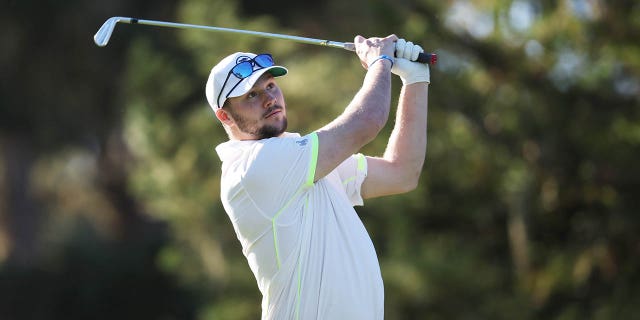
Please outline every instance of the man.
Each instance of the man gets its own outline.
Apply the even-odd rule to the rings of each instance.
[[[207,99],[231,139],[215,148],[222,160],[221,198],[262,294],[262,319],[384,319],[384,293],[380,270],[373,244],[353,206],[363,204],[363,199],[406,192],[415,188],[423,165],[426,149],[427,109],[429,70],[427,65],[413,62],[423,50],[418,46],[392,35],[384,38],[355,37],[356,52],[366,71],[363,84],[343,113],[327,125],[305,136],[286,132],[287,124],[285,99],[274,78],[288,73],[286,68],[275,65],[271,56],[246,53],[231,54],[213,68],[206,86]],[[392,72],[401,77],[403,85],[399,100],[395,126],[382,157],[366,157],[357,153],[364,145],[373,140],[387,122],[390,109]],[[315,81],[328,81],[309,76],[309,86]]]

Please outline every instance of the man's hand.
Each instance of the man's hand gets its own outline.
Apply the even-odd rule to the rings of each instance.
[[[413,83],[422,82],[430,83],[430,73],[429,66],[426,64],[414,62],[420,53],[425,51],[418,45],[416,45],[403,39],[398,39],[395,44],[395,55],[396,57],[395,62],[391,71],[395,74],[399,75],[402,81],[405,86]]]
[[[390,57],[394,57],[394,52],[396,48],[395,41],[398,40],[397,35],[390,35],[384,38],[373,37],[367,39],[359,35],[355,37],[354,42],[357,54],[361,61],[361,63],[365,69],[368,69],[369,65],[382,55],[386,55]]]

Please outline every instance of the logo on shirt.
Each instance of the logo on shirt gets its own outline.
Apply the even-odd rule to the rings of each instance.
[[[296,141],[297,144],[302,147],[302,146],[306,146],[307,142],[308,144],[308,139],[302,139],[304,140],[300,140]]]

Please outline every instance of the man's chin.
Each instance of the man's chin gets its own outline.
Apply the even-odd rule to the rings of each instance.
[[[280,136],[286,131],[287,127],[287,119],[285,118],[280,126],[265,126],[260,129],[257,133],[257,138],[260,139],[266,139]]]

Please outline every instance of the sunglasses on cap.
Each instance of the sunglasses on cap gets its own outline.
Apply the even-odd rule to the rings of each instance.
[[[252,75],[256,71],[273,66],[275,64],[273,59],[270,54],[260,54],[252,58],[247,58],[237,63],[229,72],[223,84],[217,99],[218,104],[221,108],[220,102],[220,98],[223,91],[229,79],[232,74],[240,80],[229,91],[224,98],[227,99],[231,93],[240,83],[244,79]]]

